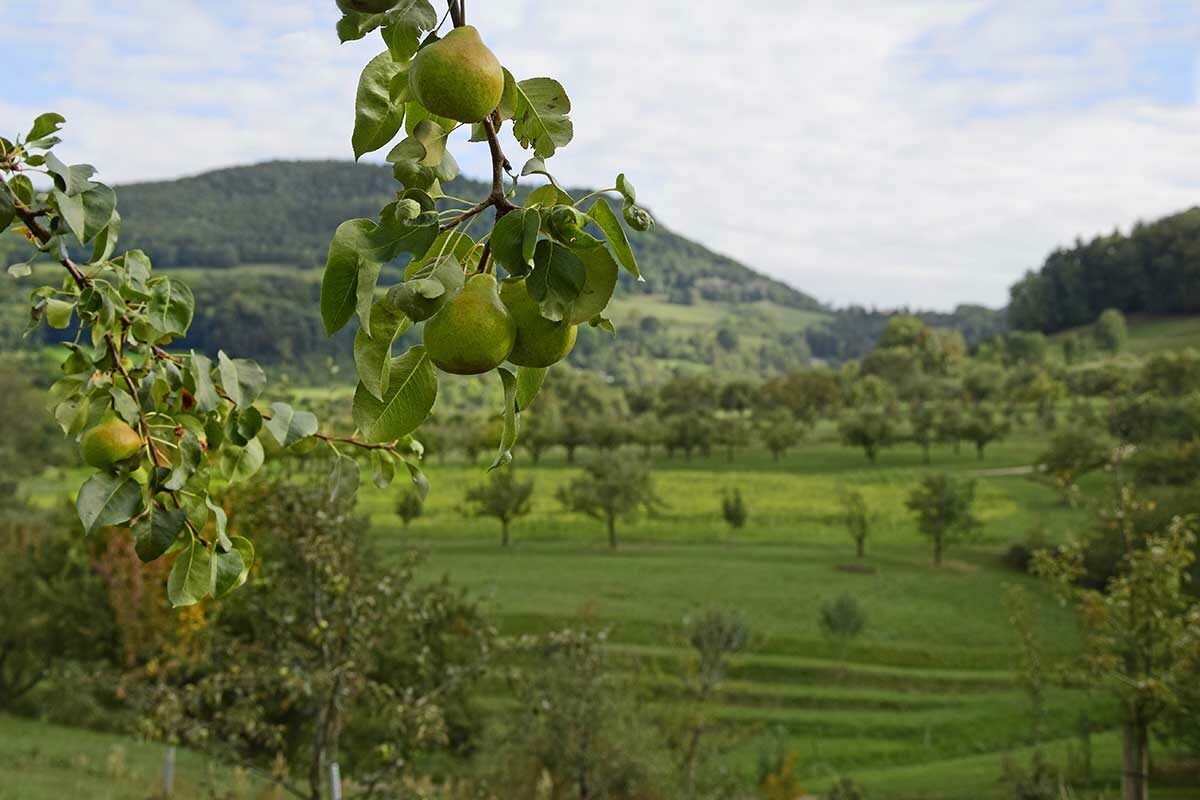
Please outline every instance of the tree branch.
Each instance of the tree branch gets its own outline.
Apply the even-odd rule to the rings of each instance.
[[[15,205],[15,214],[21,220],[32,235],[43,245],[49,242],[51,238],[51,234],[41,226],[37,219],[40,214],[32,211],[21,205]],[[80,288],[88,287],[90,281],[70,258],[65,256],[58,261],[67,269],[73,279]]]
[[[448,0],[449,9],[454,27],[456,28],[465,26],[465,13],[464,4],[457,0]]]

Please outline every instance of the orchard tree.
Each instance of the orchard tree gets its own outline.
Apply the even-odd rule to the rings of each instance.
[[[933,403],[923,400],[910,403],[909,408],[909,423],[913,440],[921,447],[923,464],[930,464],[930,449],[937,437],[938,425],[938,419],[937,408]]]
[[[748,510],[740,489],[736,488],[726,493],[722,496],[721,506],[723,519],[736,531],[744,527],[748,519]]]
[[[1103,428],[1078,425],[1054,434],[1047,450],[1038,458],[1037,465],[1046,477],[1060,493],[1065,505],[1075,506],[1078,496],[1077,482],[1083,476],[1112,462],[1116,445],[1107,435]]]
[[[870,535],[871,530],[878,519],[878,514],[870,511],[863,494],[856,490],[846,489],[841,492],[840,499],[842,511],[840,518],[855,544],[856,557],[862,559],[865,555],[865,544]]]
[[[980,403],[971,410],[963,421],[960,431],[961,436],[974,444],[978,460],[984,459],[986,447],[991,443],[1004,437],[1009,433],[1011,426],[1009,422],[1001,412],[992,403]]]
[[[339,226],[330,245],[319,297],[322,320],[330,336],[358,318],[353,351],[359,381],[353,401],[354,434],[322,433],[315,415],[265,400],[266,375],[256,364],[232,355],[171,351],[172,342],[186,335],[195,313],[194,295],[178,277],[154,273],[146,253],[116,250],[122,223],[114,190],[96,180],[92,165],[69,165],[54,153],[63,116],[43,113],[24,135],[0,139],[0,233],[11,228],[30,245],[34,259],[8,268],[16,278],[29,276],[39,255],[63,266],[63,282],[37,287],[31,293],[32,322],[78,332],[66,345],[62,379],[50,390],[53,417],[67,435],[80,438],[83,459],[95,470],[78,491],[78,514],[88,534],[113,525],[131,529],[142,559],[175,558],[166,589],[173,605],[186,605],[226,594],[246,581],[254,555],[250,538],[227,534],[225,516],[209,494],[218,485],[245,483],[261,468],[267,451],[263,443],[303,450],[323,443],[339,454],[329,480],[331,496],[354,492],[359,482],[359,454],[369,456],[377,484],[387,484],[399,466],[426,492],[416,433],[435,405],[440,375],[493,374],[502,390],[502,429],[493,468],[510,463],[519,428],[519,412],[533,401],[550,367],[571,352],[581,323],[612,331],[605,314],[621,269],[641,279],[627,230],[644,231],[654,224],[624,174],[601,191],[574,198],[552,174],[547,162],[574,137],[567,93],[552,77],[515,78],[468,23],[463,0],[447,0],[445,16],[428,0],[338,0],[337,34],[344,43],[378,33],[383,49],[370,59],[359,80],[351,145],[356,158],[384,148],[398,186],[377,217],[350,220]],[[459,128],[487,149],[491,164],[491,187],[483,198],[453,198],[441,189],[460,172],[447,140]],[[498,134],[506,127],[529,156],[518,172],[504,153]],[[392,348],[404,332],[422,321],[421,343],[396,356]],[[383,265],[407,259],[403,281],[382,287]],[[548,180],[516,204],[516,179],[537,175]],[[473,239],[468,228],[486,212],[494,216],[491,231]],[[586,413],[569,404],[568,422]]]
[[[773,460],[779,461],[784,454],[802,441],[805,433],[805,427],[792,413],[783,408],[778,408],[761,415],[756,421],[758,436],[772,455]]]
[[[494,471],[486,482],[468,489],[466,496],[467,505],[476,516],[492,516],[500,522],[502,530],[502,546],[508,547],[510,543],[510,525],[517,518],[528,515],[532,509],[531,500],[535,485],[533,480],[521,481],[517,479],[512,468]]]
[[[1187,593],[1188,571],[1195,557],[1195,536],[1188,521],[1177,517],[1160,530],[1140,530],[1135,522],[1146,507],[1124,489],[1105,521],[1125,549],[1116,573],[1102,590],[1084,587],[1079,583],[1085,572],[1084,552],[1077,543],[1055,551],[1042,550],[1036,557],[1035,570],[1052,581],[1063,598],[1077,609],[1084,647],[1075,667],[1075,677],[1109,693],[1119,702],[1122,716],[1122,800],[1147,800],[1149,793],[1151,726],[1177,712],[1181,699],[1193,691],[1200,662],[1200,603]]]
[[[843,442],[849,446],[861,448],[871,463],[876,463],[880,450],[894,442],[895,432],[894,416],[888,408],[881,406],[867,406],[844,412],[839,422],[839,428]]]
[[[819,626],[823,634],[830,642],[839,660],[844,661],[851,641],[861,634],[866,624],[866,616],[859,603],[853,595],[844,593],[823,603],[818,618]]]
[[[568,509],[586,514],[605,522],[610,549],[616,550],[618,545],[616,523],[621,519],[631,517],[639,510],[655,511],[662,503],[655,492],[649,466],[640,461],[626,461],[619,459],[599,459],[586,466],[584,475],[559,488],[559,499]]]
[[[917,515],[918,530],[934,543],[934,564],[940,566],[945,548],[950,544],[974,532],[981,524],[972,511],[975,495],[975,482],[969,479],[959,480],[945,474],[933,474],[925,477],[911,493],[905,505]]]

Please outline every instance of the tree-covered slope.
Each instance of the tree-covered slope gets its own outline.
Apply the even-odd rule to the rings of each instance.
[[[1038,272],[1030,272],[1010,290],[1009,322],[1014,328],[1053,332],[1091,323],[1106,309],[1115,308],[1127,313],[1164,314],[1200,314],[1200,206],[1146,224],[1138,223],[1128,235],[1117,232],[1085,242],[1077,240],[1073,247],[1057,249],[1049,255]]]
[[[278,161],[220,170],[176,180],[118,186],[123,221],[122,246],[145,249],[159,266],[227,267],[233,265],[263,263],[311,266],[323,263],[330,239],[339,222],[356,217],[372,217],[394,194],[396,186],[388,167],[339,161]],[[644,265],[648,284],[640,290],[664,294],[681,303],[698,298],[721,302],[751,302],[765,299],[786,307],[817,310],[820,303],[805,294],[755,272],[732,259],[713,252],[660,226],[646,234],[630,237]],[[459,178],[445,187],[448,194],[469,198],[483,198],[489,189],[483,184]],[[486,215],[471,228],[474,235],[486,231]]]

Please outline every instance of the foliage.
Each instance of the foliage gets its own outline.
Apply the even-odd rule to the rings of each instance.
[[[1107,308],[1129,313],[1183,314],[1200,311],[1200,299],[1194,293],[1198,285],[1195,254],[1200,224],[1200,209],[1193,208],[1148,224],[1137,223],[1128,235],[1117,232],[1050,253],[1039,272],[1031,272],[1011,288],[1008,321],[1016,329],[1052,332],[1089,324]]]
[[[1083,649],[1075,668],[1077,679],[1113,695],[1121,705],[1123,720],[1123,797],[1141,800],[1148,798],[1150,726],[1178,710],[1182,691],[1191,684],[1200,665],[1200,604],[1184,592],[1190,565],[1194,558],[1195,536],[1186,520],[1177,517],[1161,530],[1146,530],[1136,527],[1141,504],[1128,489],[1122,489],[1105,521],[1123,543],[1123,554],[1118,570],[1102,591],[1078,585],[1084,573],[1083,553],[1077,544],[1054,553],[1044,552],[1038,556],[1037,568],[1076,609],[1084,638]]]
[[[865,496],[858,490],[844,489],[840,492],[839,499],[842,509],[841,520],[850,536],[855,543],[856,557],[861,558],[865,556],[865,544],[870,535],[872,528],[878,520],[878,514],[870,511]]]
[[[489,796],[533,798],[606,798],[610,800],[659,800],[671,796],[664,754],[653,731],[647,727],[643,710],[635,705],[633,688],[615,670],[604,646],[607,634],[585,629],[557,631],[538,640],[523,641],[520,653],[525,656],[511,683],[517,706],[481,751],[488,754],[483,783]]]
[[[818,619],[821,631],[833,645],[840,658],[844,658],[851,640],[861,634],[866,624],[866,616],[857,599],[852,594],[844,593],[824,602],[821,607]]]
[[[736,488],[730,492],[726,492],[722,497],[722,515],[725,520],[735,531],[744,527],[748,518],[748,512],[741,490]]]
[[[1011,432],[1011,425],[998,408],[989,403],[980,403],[970,410],[961,424],[959,432],[960,436],[974,444],[978,458],[982,460],[985,456],[986,447],[991,443],[1004,437]]]
[[[861,448],[871,463],[876,463],[880,450],[893,443],[896,431],[892,410],[883,405],[872,405],[857,408],[843,413],[839,421],[839,428],[844,444]]]
[[[975,481],[970,479],[957,479],[946,474],[932,474],[925,477],[909,496],[906,506],[917,515],[918,530],[934,542],[934,563],[940,566],[945,547],[973,532],[981,525],[972,511],[975,495]]]
[[[1060,493],[1065,504],[1073,506],[1077,503],[1078,493],[1077,482],[1085,474],[1108,465],[1113,457],[1115,445],[1102,429],[1092,426],[1073,426],[1055,433],[1051,439],[1048,449],[1038,457],[1037,465]]]
[[[513,520],[526,515],[531,511],[531,500],[535,485],[533,480],[519,481],[511,467],[493,472],[487,482],[471,488],[467,491],[466,498],[467,503],[475,515],[495,517],[500,523],[502,528],[502,546],[507,547],[510,542],[509,529]]]
[[[330,497],[327,487],[319,483],[261,483],[239,498],[234,524],[260,530],[263,559],[247,589],[229,598],[217,619],[206,651],[174,668],[187,678],[177,689],[147,669],[130,690],[144,694],[146,731],[273,772],[307,797],[320,799],[327,765],[336,760],[353,782],[396,790],[417,756],[427,751],[463,747],[472,725],[465,693],[489,658],[492,634],[472,604],[444,585],[418,587],[413,574],[418,561],[411,556],[385,567],[367,545],[365,521],[355,516],[352,497]]]
[[[424,510],[424,500],[418,490],[406,487],[400,491],[395,507],[396,514],[402,521],[404,527],[408,528],[412,521],[421,516]]]
[[[564,506],[571,510],[605,521],[610,549],[617,549],[616,523],[619,519],[632,517],[640,508],[653,513],[662,505],[655,491],[649,466],[643,462],[614,459],[596,459],[585,467],[585,474],[560,487],[558,495]]]
[[[69,534],[69,510],[55,509],[47,511],[20,504],[0,514],[0,585],[4,586],[5,600],[0,606],[0,709],[11,712],[19,701],[48,677],[61,672],[67,658],[93,662],[109,658],[116,661],[120,635],[113,623],[102,578],[91,569],[91,559],[83,542]]]
[[[1102,312],[1096,321],[1093,333],[1096,345],[1099,350],[1113,354],[1119,353],[1126,347],[1128,340],[1128,330],[1124,315],[1118,309],[1110,308]]]

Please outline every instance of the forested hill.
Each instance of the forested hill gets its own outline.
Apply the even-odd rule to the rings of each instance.
[[[1010,290],[1009,323],[1013,328],[1053,332],[1091,323],[1107,308],[1145,314],[1200,314],[1200,206],[1145,224],[1139,222],[1127,236],[1117,232],[1050,253],[1039,271],[1029,273]]]
[[[156,266],[222,267],[258,263],[310,266],[322,264],[333,233],[339,223],[353,217],[375,217],[380,207],[394,197],[396,186],[388,167],[339,161],[278,161],[220,170],[177,180],[117,186],[123,220],[122,247],[139,248],[151,253]],[[643,289],[675,299],[694,296],[718,302],[751,302],[764,299],[789,308],[816,310],[821,307],[815,299],[659,226],[650,232],[630,237],[649,281]],[[444,187],[449,194],[468,198],[485,196],[488,190],[482,183],[459,179]],[[480,219],[471,232],[476,235],[486,230],[487,219]]]

